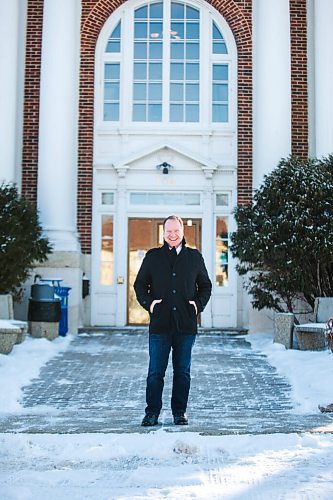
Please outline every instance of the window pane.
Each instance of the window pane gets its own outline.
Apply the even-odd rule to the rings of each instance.
[[[150,4],[150,18],[158,19],[162,19],[163,15],[163,3],[161,2],[159,3],[154,3]]]
[[[200,205],[200,193],[175,193],[165,192],[161,193],[151,192],[131,192],[130,195],[130,203],[138,205],[191,205],[196,206]]]
[[[145,6],[140,8],[139,8],[135,10],[135,19],[146,19],[147,17],[147,6]]]
[[[105,64],[105,79],[108,80],[119,80],[120,76],[120,64],[118,63],[114,63],[116,64]]]
[[[134,58],[137,59],[146,59],[147,57],[147,43],[145,42],[135,42],[134,45]]]
[[[162,80],[162,64],[160,63],[150,63],[149,66],[149,79],[152,80]]]
[[[105,286],[109,286],[113,284],[113,259],[114,255],[113,248],[113,217],[108,215],[102,215],[101,240],[100,267],[100,284]]]
[[[104,106],[104,112],[103,117],[104,121],[119,121],[119,104],[117,103],[105,103]]]
[[[184,59],[184,43],[171,42],[171,59]]]
[[[107,45],[106,52],[111,53],[119,53],[120,51],[120,41],[111,41],[109,40]]]
[[[199,101],[199,84],[186,84],[186,101]]]
[[[172,2],[171,5],[171,18],[174,19],[183,19],[184,17],[184,6],[185,5],[174,2]]]
[[[188,6],[186,6],[186,18],[189,19],[199,19],[199,11],[196,9],[192,7]]]
[[[200,67],[199,60],[200,56],[199,37],[199,10],[188,6],[183,9],[184,4],[180,4],[172,2],[171,43],[170,81],[170,122],[195,122],[199,121],[199,79]],[[184,39],[185,54],[183,50],[183,44],[177,44],[175,40],[179,38]],[[179,87],[175,86],[175,81],[179,81]],[[196,39],[196,43],[191,41]],[[178,58],[179,62],[175,62]]]
[[[226,84],[213,84],[213,101],[222,101],[227,102],[228,100],[228,85]]]
[[[186,46],[186,59],[200,60],[199,59],[199,44],[197,43],[187,43]]]
[[[183,80],[184,78],[184,64],[182,63],[171,63],[170,74],[170,79],[173,80]]]
[[[119,121],[119,103],[120,97],[119,93],[120,89],[120,63],[106,63],[104,73],[105,73],[104,84],[104,98],[103,121]]]
[[[216,54],[227,54],[227,49],[226,44],[222,35],[222,34],[219,29],[216,25],[214,21],[213,24],[213,53]]]
[[[186,112],[185,121],[188,122],[198,122],[199,120],[199,105],[191,104],[187,104],[186,107]]]
[[[137,80],[146,80],[147,76],[147,64],[145,63],[134,63],[134,79]]]
[[[148,107],[148,121],[151,122],[157,122],[161,121],[162,117],[162,105],[160,104],[149,104]]]
[[[199,80],[199,64],[197,63],[187,63],[186,66],[186,79],[189,80]]]
[[[102,199],[102,204],[105,205],[113,205],[114,203],[114,194],[112,191],[111,193],[107,192],[103,192],[101,197]]]
[[[184,98],[183,93],[184,86],[181,82],[180,84],[176,83],[172,83],[170,89],[170,100],[173,101],[183,101]]]
[[[146,121],[146,105],[144,104],[134,104],[133,107],[133,121]]]
[[[213,80],[222,80],[227,81],[228,79],[228,66],[225,64],[214,64],[213,67]]]
[[[110,100],[114,100],[119,101],[119,82],[111,83],[106,82],[105,85],[104,93],[104,97],[106,101]]]
[[[162,84],[156,83],[153,83],[149,84],[149,93],[148,98],[150,101],[154,100],[156,101],[157,100],[161,101],[162,97]]]
[[[121,27],[121,22],[119,22],[111,34],[107,45],[106,52],[112,53],[116,53],[120,52],[120,47]]]
[[[220,193],[216,194],[216,205],[219,206],[228,206],[229,204],[229,195],[226,193]]]
[[[146,98],[146,84],[144,83],[134,83],[133,99],[137,101],[138,100],[143,100],[143,102]]]
[[[149,55],[150,59],[162,59],[162,43],[150,43],[149,46]]]
[[[187,39],[199,39],[199,24],[197,23],[187,23],[186,30],[186,35]]]
[[[214,42],[213,45],[213,53],[216,54],[227,54],[227,49],[225,43],[218,43]]]
[[[161,121],[162,113],[162,69],[163,47],[163,2],[155,2],[148,5],[145,11],[137,10],[136,17],[134,35],[135,41],[134,61],[133,112],[133,121]],[[137,41],[137,38],[146,38],[145,43]],[[139,85],[140,80],[144,85]]]
[[[162,38],[162,24],[160,21],[159,23],[155,22],[151,22],[150,25],[150,27],[149,34],[151,38]]]
[[[184,105],[172,104],[170,106],[170,121],[173,122],[182,122],[183,120],[183,111]]]
[[[216,244],[215,283],[217,287],[227,286],[229,285],[228,276],[228,222],[226,217],[217,217],[216,222]]]
[[[134,35],[136,39],[141,38],[146,39],[147,37],[147,23],[145,22],[135,22]]]
[[[216,40],[222,41],[223,39],[223,37],[220,31],[216,25],[214,21],[213,24],[213,39]]]
[[[171,25],[171,35],[175,37],[180,37],[176,39],[184,39],[184,23],[176,22],[172,22]]]
[[[228,122],[228,105],[224,104],[213,104],[213,114],[212,121],[215,122]]]

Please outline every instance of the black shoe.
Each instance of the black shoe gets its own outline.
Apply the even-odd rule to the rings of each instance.
[[[182,413],[182,414],[175,415],[173,416],[174,420],[174,424],[177,425],[188,425],[188,419],[186,413]]]
[[[146,414],[142,421],[141,426],[154,426],[158,424],[158,415],[152,414]]]

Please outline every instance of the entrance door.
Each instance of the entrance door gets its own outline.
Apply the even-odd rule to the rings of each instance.
[[[141,325],[148,324],[149,320],[149,314],[138,304],[133,287],[135,279],[147,250],[151,248],[163,245],[163,219],[130,218],[128,222],[128,302],[127,323],[130,325]],[[201,249],[201,219],[189,219],[183,218],[184,224],[184,234],[186,241],[188,247]]]

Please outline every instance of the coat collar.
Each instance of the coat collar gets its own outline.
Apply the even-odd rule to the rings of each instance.
[[[182,248],[180,252],[177,257],[177,258],[175,262],[178,263],[184,256],[187,252],[186,240],[183,237],[182,244]],[[165,240],[161,248],[165,253],[168,252],[170,252],[169,246]]]

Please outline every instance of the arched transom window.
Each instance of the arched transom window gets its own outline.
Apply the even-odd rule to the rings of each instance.
[[[103,42],[103,63],[101,78],[103,98],[100,106],[101,122],[112,125],[131,125],[148,123],[161,124],[190,124],[224,126],[229,124],[232,108],[233,83],[231,75],[235,73],[235,64],[221,22],[211,10],[196,3],[165,0],[140,4],[133,8],[128,7],[112,19],[111,28]]]

